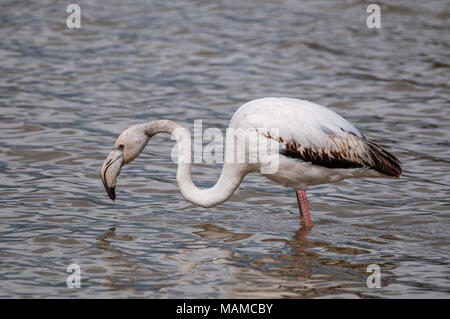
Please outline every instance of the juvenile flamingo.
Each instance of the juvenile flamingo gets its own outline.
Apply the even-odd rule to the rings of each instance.
[[[262,98],[245,103],[235,113],[230,122],[229,128],[235,131],[237,135],[250,132],[243,143],[230,147],[227,143],[225,160],[221,174],[216,184],[208,189],[200,189],[193,182],[191,176],[191,139],[183,127],[169,120],[158,120],[132,126],[126,130],[117,138],[112,151],[105,160],[100,173],[106,192],[113,201],[116,197],[115,191],[116,181],[122,166],[131,162],[140,154],[153,135],[160,133],[169,133],[178,143],[178,159],[177,182],[184,198],[190,202],[203,207],[211,207],[227,201],[247,174],[258,171],[271,180],[294,189],[296,193],[300,212],[300,222],[303,229],[312,229],[312,223],[305,192],[308,186],[334,182],[353,177],[399,177],[402,171],[399,160],[392,154],[367,139],[349,122],[334,112],[322,106],[303,100],[288,98]],[[244,154],[244,160],[236,160],[236,154]]]

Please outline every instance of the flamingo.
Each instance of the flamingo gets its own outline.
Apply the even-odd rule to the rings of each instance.
[[[183,127],[169,120],[155,120],[147,123],[134,125],[124,131],[117,139],[110,154],[106,158],[100,171],[100,175],[107,193],[114,202],[116,196],[115,189],[116,181],[122,167],[135,159],[143,150],[153,135],[160,133],[168,133],[177,141],[178,157],[177,182],[181,193],[186,200],[201,207],[212,207],[228,200],[247,174],[259,171],[270,180],[285,186],[293,188],[296,193],[299,208],[301,229],[312,229],[312,223],[306,195],[308,186],[337,182],[347,178],[364,177],[400,177],[402,170],[400,162],[394,155],[367,139],[350,122],[326,107],[304,100],[289,98],[272,98],[257,99],[246,103],[237,110],[230,121],[229,129],[234,129],[238,132],[253,132],[253,136],[259,143],[246,142],[236,147],[226,147],[226,155],[233,155],[224,161],[222,171],[217,182],[213,187],[206,189],[199,188],[193,183],[191,175],[191,140]],[[245,149],[245,162],[236,162],[234,154]],[[268,156],[255,159],[255,154],[259,154],[259,147],[270,151]],[[267,168],[276,161],[276,170],[271,171]]]

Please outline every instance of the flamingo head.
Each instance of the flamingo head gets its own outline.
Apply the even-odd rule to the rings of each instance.
[[[117,139],[112,150],[104,162],[100,171],[100,175],[107,193],[110,198],[114,201],[116,197],[115,188],[118,175],[119,176],[121,168],[135,159],[139,155],[146,145],[149,139],[149,137],[141,125],[135,125],[124,131]]]

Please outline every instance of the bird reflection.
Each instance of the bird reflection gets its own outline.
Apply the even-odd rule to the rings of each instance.
[[[295,232],[295,233],[293,237],[298,240],[300,245],[299,246],[297,249],[302,250],[304,250],[310,246],[310,242],[307,238],[312,229],[311,228],[301,227]]]

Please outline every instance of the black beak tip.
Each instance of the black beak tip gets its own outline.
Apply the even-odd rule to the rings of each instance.
[[[109,189],[109,193],[108,194],[111,199],[111,200],[115,201],[116,198],[115,187],[113,187]]]

